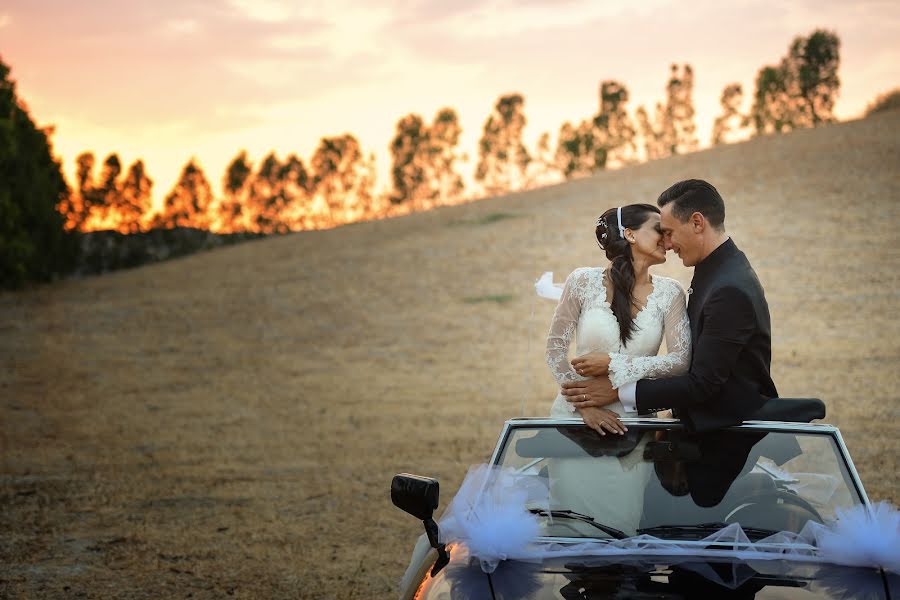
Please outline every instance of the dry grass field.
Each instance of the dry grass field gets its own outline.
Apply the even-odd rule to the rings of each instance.
[[[900,502],[900,235],[900,112],[668,159],[540,190],[400,218],[264,240],[124,272],[0,294],[0,598],[392,598],[420,524],[390,504],[388,489],[393,473],[409,471],[440,477],[445,504],[471,464],[487,459],[505,418],[546,414],[556,389],[543,361],[543,344],[554,303],[534,297],[532,284],[542,271],[553,270],[558,282],[576,266],[602,264],[591,230],[600,211],[623,202],[650,202],[673,181],[694,176],[711,180],[726,198],[728,231],[751,259],[767,291],[773,318],[775,380],[782,395],[819,396],[828,402],[828,421],[840,426],[872,499]],[[689,283],[692,274],[673,256],[656,271]]]

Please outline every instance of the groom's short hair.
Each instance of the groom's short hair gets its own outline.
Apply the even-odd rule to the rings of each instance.
[[[724,231],[725,210],[724,201],[714,186],[704,180],[690,179],[676,183],[668,188],[659,196],[657,203],[660,208],[672,202],[672,213],[680,222],[685,223],[693,212],[700,212],[715,229]]]

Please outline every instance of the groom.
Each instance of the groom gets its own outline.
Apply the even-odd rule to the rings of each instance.
[[[641,414],[671,408],[690,431],[707,431],[736,424],[750,417],[769,399],[778,395],[770,375],[771,345],[770,315],[762,286],[748,260],[724,231],[725,208],[723,200],[715,188],[706,181],[691,179],[674,184],[660,195],[661,225],[667,250],[674,250],[686,267],[695,267],[687,308],[691,326],[692,360],[689,372],[685,375],[661,379],[645,379],[613,389],[607,377],[563,384],[563,394],[580,410],[602,411],[603,419],[617,421],[612,413],[603,407],[620,400],[627,411]]]

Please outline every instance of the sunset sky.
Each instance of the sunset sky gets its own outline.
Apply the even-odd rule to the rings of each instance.
[[[143,157],[153,180],[157,203],[169,190],[189,157],[197,157],[217,191],[227,162],[242,148],[257,162],[272,148],[282,157],[296,151],[306,162],[322,136],[353,132],[366,150],[377,154],[380,187],[388,185],[388,146],[398,118],[415,111],[430,121],[441,106],[456,108],[464,130],[461,148],[472,157],[462,168],[470,178],[481,126],[500,93],[524,93],[529,147],[544,130],[555,136],[562,121],[586,118],[596,112],[598,81],[617,78],[630,89],[629,111],[662,100],[670,62],[689,63],[694,67],[698,134],[706,146],[722,88],[733,80],[743,83],[746,97],[752,92],[754,75],[761,66],[778,62],[794,36],[821,27],[835,30],[841,38],[841,94],[835,110],[840,119],[856,118],[876,95],[900,85],[900,3],[893,1],[724,2],[529,0],[419,2],[239,0],[157,0],[153,2],[30,0],[8,0],[0,5],[0,57],[12,67],[19,93],[40,125],[56,125],[55,147],[71,180],[73,158],[82,150],[93,150],[100,160],[114,150],[126,164]]]

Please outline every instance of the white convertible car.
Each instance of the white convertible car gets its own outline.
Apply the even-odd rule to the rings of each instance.
[[[900,598],[899,513],[888,505],[871,506],[837,427],[809,422],[824,417],[824,405],[815,399],[782,399],[765,419],[705,434],[688,433],[678,420],[625,418],[628,434],[600,436],[577,419],[514,419],[506,421],[489,464],[471,471],[438,523],[432,517],[438,505],[438,481],[408,473],[395,476],[391,488],[392,502],[424,522],[426,530],[401,585],[400,597],[407,600],[468,599],[735,598]]]

